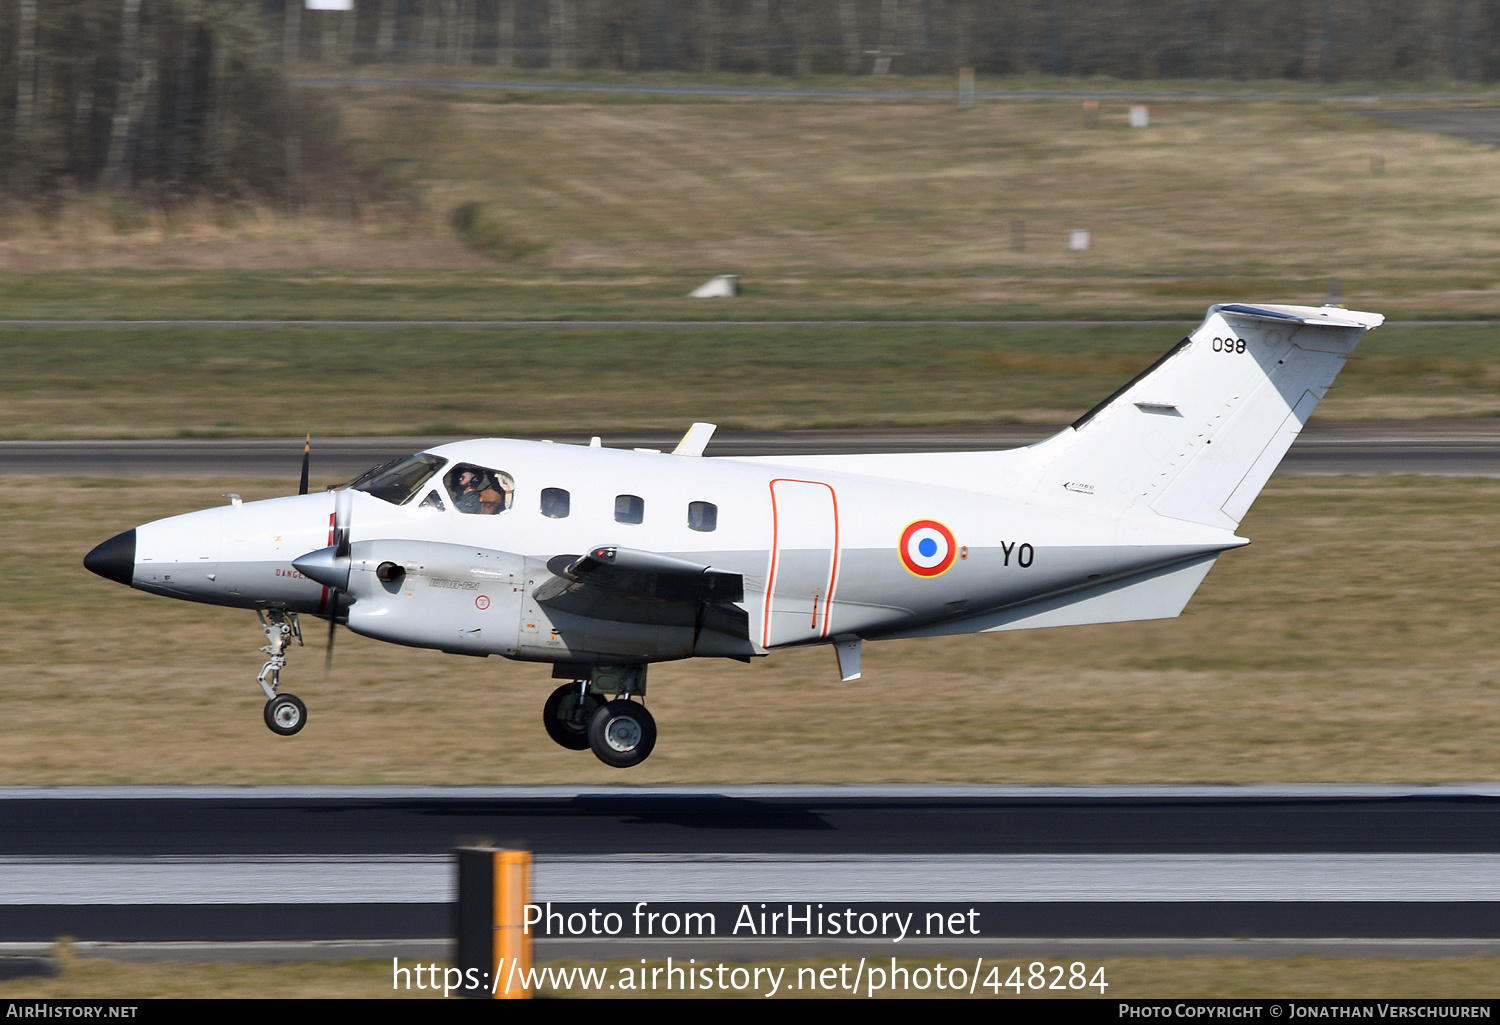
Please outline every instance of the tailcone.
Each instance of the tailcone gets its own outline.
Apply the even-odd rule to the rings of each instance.
[[[136,558],[136,530],[132,529],[121,533],[98,545],[87,554],[83,561],[85,568],[102,577],[128,586],[132,585]]]

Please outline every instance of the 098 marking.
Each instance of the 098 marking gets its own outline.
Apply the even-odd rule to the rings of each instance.
[[[1212,341],[1213,351],[1227,353],[1245,353],[1247,346],[1245,339],[1230,337],[1226,338],[1216,337]]]

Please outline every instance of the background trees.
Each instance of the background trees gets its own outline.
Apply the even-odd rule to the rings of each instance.
[[[1500,0],[356,0],[352,12],[305,11],[300,0],[0,0],[0,190],[44,199],[82,190],[128,192],[162,202],[199,194],[293,205],[334,194],[358,198],[330,109],[288,87],[285,76],[291,66],[314,71],[367,63],[562,71],[610,70],[772,74],[950,74],[962,66],[990,74],[1173,78],[1347,80],[1500,78]]]

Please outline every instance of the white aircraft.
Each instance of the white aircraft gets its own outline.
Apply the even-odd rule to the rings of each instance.
[[[550,664],[561,684],[546,702],[542,718],[552,740],[618,767],[638,765],[652,751],[658,731],[644,703],[648,664],[697,656],[748,660],[788,646],[831,645],[842,681],[859,680],[862,641],[1177,617],[1221,552],[1249,543],[1234,531],[1362,336],[1384,317],[1335,307],[1213,305],[1202,325],[1150,367],[1059,434],[1037,445],[1013,450],[924,454],[702,458],[714,426],[695,423],[671,454],[498,439],[450,443],[374,469],[333,492],[307,494],[307,456],[298,496],[217,507],[144,524],[96,546],[83,563],[99,575],[154,594],[257,611],[268,642],[258,682],[266,694],[265,721],[276,734],[295,735],[307,722],[304,704],[278,688],[290,643],[302,641],[299,613],[329,620],[329,652],[336,623],[367,637],[452,653]]]

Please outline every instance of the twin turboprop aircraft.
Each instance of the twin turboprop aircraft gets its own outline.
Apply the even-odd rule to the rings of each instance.
[[[257,611],[268,642],[258,682],[266,694],[265,721],[276,734],[296,734],[307,721],[303,702],[280,690],[280,675],[305,613],[363,636],[458,654],[548,663],[561,683],[545,703],[543,722],[553,741],[621,768],[640,764],[654,747],[658,730],[644,703],[649,664],[697,656],[749,660],[783,647],[831,645],[842,681],[858,680],[863,641],[1167,618],[1178,616],[1221,552],[1249,543],[1234,531],[1366,330],[1384,318],[1332,307],[1228,304],[1211,307],[1202,325],[1136,378],[1056,436],[1025,449],[927,454],[704,458],[713,425],[695,424],[671,454],[497,439],[449,443],[375,469],[336,491],[308,494],[291,497],[217,507],[144,524],[98,545],[84,560],[88,570],[152,594]]]

